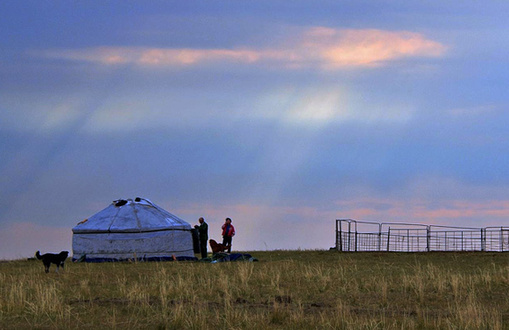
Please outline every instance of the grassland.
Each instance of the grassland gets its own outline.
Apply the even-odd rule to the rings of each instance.
[[[272,251],[250,253],[261,261],[208,264],[196,262],[105,263],[100,264],[68,263],[64,272],[56,273],[53,265],[49,274],[44,273],[41,261],[20,260],[0,263],[0,329],[40,328],[94,328],[129,329],[133,328],[182,329],[459,329],[503,329],[509,326],[509,255],[504,253],[365,253],[349,254],[330,251]]]

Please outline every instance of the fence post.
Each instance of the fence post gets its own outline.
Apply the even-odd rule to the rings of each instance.
[[[390,252],[390,227],[388,227],[387,243],[387,252]]]
[[[430,250],[430,238],[431,232],[430,234],[431,228],[430,226],[426,226],[426,249],[428,253]]]
[[[407,229],[407,252],[410,252],[410,238],[409,231],[411,230]]]
[[[341,220],[336,219],[336,250],[341,251],[342,244],[341,243],[341,226],[339,225]]]
[[[350,253],[351,249],[351,221],[348,221],[348,247],[347,249]]]
[[[500,232],[500,251],[503,252],[503,227],[501,227]]]
[[[357,227],[357,223],[355,223],[355,252],[359,251],[358,250],[358,236]]]
[[[486,245],[486,230],[487,229],[483,228],[481,230],[481,251],[485,251]]]

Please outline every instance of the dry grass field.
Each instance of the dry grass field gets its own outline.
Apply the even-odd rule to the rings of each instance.
[[[65,271],[56,274],[53,264],[49,274],[44,273],[42,262],[35,260],[21,260],[0,263],[0,329],[42,328],[60,329],[79,328],[129,329],[133,328],[164,329],[425,329],[499,329],[509,328],[509,253],[341,253],[333,251],[271,251],[250,253],[260,262],[240,262],[209,264],[196,262],[107,263],[95,264],[67,262]]]

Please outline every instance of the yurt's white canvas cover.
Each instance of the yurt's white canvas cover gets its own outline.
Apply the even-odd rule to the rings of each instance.
[[[193,244],[190,224],[170,213],[148,200],[141,198],[118,200],[86,220],[81,222],[73,228],[73,259],[88,261],[111,261],[131,259],[156,260],[174,259],[172,257],[190,257],[194,259]]]

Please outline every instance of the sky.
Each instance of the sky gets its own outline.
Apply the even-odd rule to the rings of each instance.
[[[233,241],[233,250],[326,249],[335,245],[335,219],[345,218],[381,222],[403,222],[476,227],[509,226],[509,92],[509,29],[507,1],[343,1],[25,1],[9,0],[0,2],[0,260],[30,257],[38,250],[46,252],[72,251],[72,227],[108,206],[113,200],[144,197],[193,225],[201,215],[209,224],[209,236],[219,241],[224,218],[231,217],[237,233]]]

